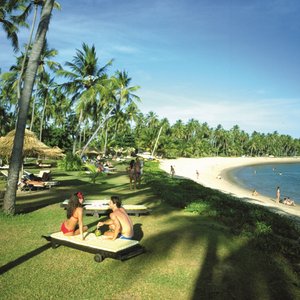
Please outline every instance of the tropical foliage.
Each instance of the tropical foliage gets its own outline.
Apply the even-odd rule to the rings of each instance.
[[[136,93],[140,86],[130,84],[132,79],[125,70],[112,71],[113,59],[101,64],[95,46],[82,43],[81,49],[75,49],[75,55],[62,66],[55,61],[58,51],[49,47],[45,37],[39,41],[37,54],[37,42],[32,43],[31,38],[35,24],[34,20],[38,9],[45,10],[46,4],[53,6],[55,1],[0,0],[0,22],[15,50],[19,49],[17,33],[20,26],[27,26],[26,19],[34,9],[33,22],[31,26],[29,42],[16,58],[16,62],[8,72],[0,74],[0,112],[2,117],[0,121],[0,134],[4,135],[18,125],[15,120],[21,121],[20,144],[25,126],[35,132],[43,142],[51,146],[58,146],[68,152],[83,154],[91,146],[106,154],[112,154],[146,151],[153,155],[168,157],[237,156],[295,156],[300,154],[300,140],[277,132],[269,133],[247,133],[237,125],[230,129],[224,129],[220,123],[215,129],[200,120],[190,119],[185,123],[178,119],[173,125],[165,118],[161,119],[152,111],[144,114],[139,110],[138,103],[141,100]],[[22,163],[18,161],[14,174],[19,174],[17,169]],[[30,76],[30,85],[26,84],[26,74]],[[45,24],[40,21],[40,26]],[[31,57],[36,57],[35,62]],[[17,177],[13,180],[17,182]]]

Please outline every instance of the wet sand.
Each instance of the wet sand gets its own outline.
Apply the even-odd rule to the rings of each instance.
[[[230,194],[247,202],[265,206],[278,213],[294,218],[300,222],[300,206],[289,206],[279,203],[278,205],[275,200],[275,189],[274,192],[274,198],[261,195],[256,196],[252,196],[252,191],[244,188],[231,181],[228,175],[229,171],[235,168],[250,165],[276,163],[288,163],[293,162],[300,163],[300,158],[281,158],[257,157],[210,157],[196,159],[192,158],[182,158],[171,160],[161,160],[160,165],[161,168],[168,173],[170,172],[170,166],[173,165],[175,169],[175,176],[188,178],[202,185],[210,188],[219,190],[225,193]],[[199,175],[196,174],[196,170],[198,170]]]

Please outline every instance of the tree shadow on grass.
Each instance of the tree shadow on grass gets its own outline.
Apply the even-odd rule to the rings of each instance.
[[[255,249],[252,245],[254,241],[250,239],[249,241],[239,246],[235,241],[237,237],[229,233],[228,229],[218,224],[212,225],[212,221],[199,220],[199,217],[187,217],[181,216],[181,220],[170,215],[170,218],[166,218],[165,223],[169,225],[166,230],[163,224],[162,230],[149,237],[143,237],[143,245],[146,249],[146,253],[141,258],[137,257],[135,263],[143,265],[132,275],[127,274],[126,276],[131,276],[133,281],[137,277],[142,276],[142,272],[148,266],[165,264],[165,272],[168,274],[167,266],[171,256],[175,264],[177,264],[176,259],[179,260],[178,265],[180,267],[180,257],[189,257],[191,261],[200,261],[199,272],[195,282],[191,299],[289,299],[295,299],[299,293],[299,284],[287,269],[292,269],[287,264],[284,268],[278,261],[275,255],[264,253]],[[196,271],[195,264],[191,264]],[[185,261],[189,264],[189,259]]]
[[[262,256],[260,252],[251,248],[252,241],[250,241],[235,251],[232,251],[226,259],[220,261],[217,257],[218,241],[212,238],[208,243],[207,253],[204,259],[204,263],[199,274],[194,288],[193,299],[277,299],[296,299],[297,292],[294,285],[295,285],[293,278],[286,273],[282,265],[280,266],[276,260],[276,257],[270,257],[266,259],[266,256]]]
[[[51,243],[49,242],[42,246],[29,252],[6,264],[2,266],[0,266],[0,275],[1,275],[14,268],[36,256],[40,254],[50,248],[51,248]],[[87,224],[88,228],[90,228],[97,225],[98,221],[99,220]]]
[[[51,244],[49,243],[46,244],[32,251],[27,253],[12,261],[0,267],[0,275],[1,275],[23,263],[36,256],[40,254],[51,247]]]

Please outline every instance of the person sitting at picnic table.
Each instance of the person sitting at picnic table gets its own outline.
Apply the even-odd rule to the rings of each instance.
[[[110,214],[110,219],[104,222],[100,221],[97,225],[97,228],[105,225],[109,225],[109,230],[103,233],[107,238],[114,240],[118,238],[121,239],[131,240],[134,234],[132,221],[128,215],[126,211],[122,206],[121,199],[117,196],[112,196],[110,201],[109,206],[112,211]]]
[[[83,225],[83,207],[84,197],[83,193],[79,192],[78,192],[74,194],[73,194],[69,201],[66,209],[67,211],[67,220],[64,221],[61,226],[61,230],[65,236],[81,235],[82,240],[84,240],[84,236],[83,233],[87,231],[88,227]]]

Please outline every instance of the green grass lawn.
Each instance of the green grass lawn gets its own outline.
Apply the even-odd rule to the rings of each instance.
[[[178,208],[179,194],[184,198],[208,198],[209,192],[201,186],[199,192],[190,182],[168,179],[156,169],[146,168],[146,178],[140,189],[130,191],[128,179],[124,171],[125,165],[119,165],[117,174],[98,179],[95,184],[91,184],[86,174],[78,172],[62,172],[54,168],[53,172],[55,179],[60,181],[60,185],[48,191],[18,193],[17,209],[21,213],[13,217],[0,214],[0,275],[0,299],[229,299],[300,299],[300,284],[299,275],[293,267],[293,262],[299,262],[298,252],[291,260],[281,251],[272,251],[260,250],[253,238],[241,230],[237,233],[237,228],[228,222],[225,215],[220,216],[216,207],[209,207],[216,213],[209,213],[206,205],[205,213],[189,209]],[[58,231],[66,213],[58,204],[79,189],[86,194],[86,199],[100,199],[114,195],[120,195],[125,204],[143,204],[152,209],[152,214],[138,217],[132,216],[136,237],[148,252],[123,262],[107,258],[101,263],[94,262],[92,254],[62,246],[53,250],[41,235]],[[89,225],[91,231],[95,229],[98,219],[92,216],[85,216],[84,223]],[[165,196],[172,195],[176,205]],[[242,218],[243,214],[236,211],[236,206],[232,210]],[[216,200],[216,193],[209,197]]]

